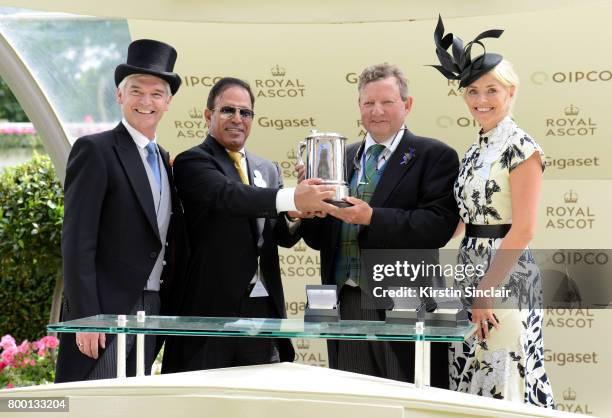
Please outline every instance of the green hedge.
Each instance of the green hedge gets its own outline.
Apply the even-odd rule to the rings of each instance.
[[[41,139],[37,134],[19,135],[4,135],[0,134],[0,150],[16,148],[33,148],[42,149],[43,145]]]
[[[46,334],[46,326],[48,322],[55,282],[61,273],[61,228],[63,217],[63,190],[56,176],[54,168],[48,156],[35,155],[31,160],[21,165],[8,169],[0,175],[0,336],[9,333],[17,340],[28,339],[32,341]]]

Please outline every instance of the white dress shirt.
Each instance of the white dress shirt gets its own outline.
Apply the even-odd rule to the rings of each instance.
[[[376,142],[369,132],[367,133],[363,152],[357,168],[358,179],[361,179],[362,175],[364,157],[371,146],[378,144],[385,146],[385,149],[379,154],[377,168],[378,169],[382,168],[387,161],[388,161],[400,142],[407,127],[402,127],[396,134],[380,142]]]
[[[152,170],[147,160],[148,152],[146,146],[151,142],[156,143],[156,137],[151,141],[144,135],[129,124],[124,118],[122,122],[135,143],[143,163],[151,190],[154,204],[160,238],[163,244],[157,258],[152,271],[149,276],[145,290],[156,291],[160,290],[162,272],[166,264],[165,257],[165,252],[167,244],[166,239],[171,213],[171,201],[169,181],[168,176],[163,164],[160,153],[158,148],[157,156],[161,177],[161,189],[156,180]]]

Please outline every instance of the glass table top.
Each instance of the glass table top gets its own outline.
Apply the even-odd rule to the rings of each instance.
[[[255,336],[273,338],[316,338],[354,340],[407,341],[423,340],[445,342],[462,341],[477,329],[474,324],[460,325],[455,327],[425,326],[422,335],[417,334],[416,325],[400,324],[389,324],[379,321],[342,320],[338,322],[306,322],[302,319],[237,318],[225,317],[197,317],[147,316],[144,322],[138,322],[136,315],[126,315],[127,322],[119,326],[116,315],[99,315],[85,318],[47,325],[48,332],[90,332],[198,336]]]

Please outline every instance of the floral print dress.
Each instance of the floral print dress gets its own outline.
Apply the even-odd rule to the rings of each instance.
[[[497,330],[493,329],[486,341],[479,343],[475,335],[462,343],[451,343],[449,352],[450,372],[450,389],[459,391],[499,399],[528,403],[544,407],[553,407],[553,394],[550,383],[544,368],[544,354],[542,334],[543,318],[541,303],[540,274],[529,249],[525,249],[515,266],[502,284],[510,293],[512,309],[493,309],[501,327]],[[454,192],[462,220],[466,223],[482,225],[512,224],[510,186],[510,172],[537,151],[544,162],[543,151],[533,139],[518,127],[510,117],[506,117],[491,131],[480,134],[479,141],[469,148],[462,162],[459,175],[454,185]],[[464,264],[482,263],[489,265],[502,239],[466,237],[461,242],[458,262]],[[476,286],[481,277],[473,276],[455,283],[455,287]],[[472,301],[465,300],[466,305]]]

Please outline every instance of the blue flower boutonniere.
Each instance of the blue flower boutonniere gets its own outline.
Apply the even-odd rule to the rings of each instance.
[[[400,164],[403,165],[407,165],[409,161],[411,161],[415,156],[415,149],[412,147],[410,147],[407,153],[404,153],[402,160]]]

